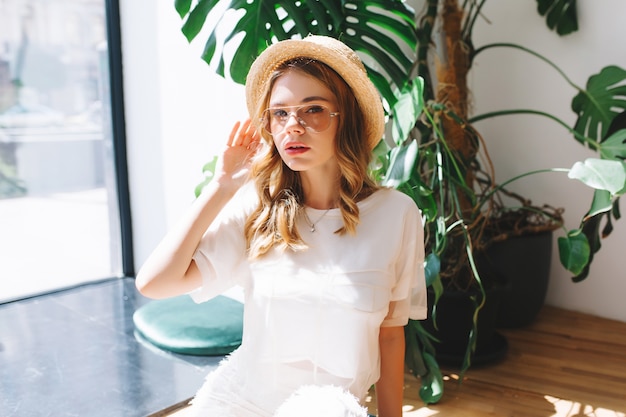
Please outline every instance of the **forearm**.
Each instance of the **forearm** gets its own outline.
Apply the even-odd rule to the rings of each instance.
[[[260,137],[249,119],[242,123],[235,122],[226,145],[215,167],[215,176],[192,205],[188,213],[164,239],[149,257],[141,269],[136,279],[136,286],[142,294],[152,298],[165,298],[189,292],[201,285],[201,276],[192,258],[205,232],[228,202],[247,179],[251,160],[258,147]]]
[[[140,270],[136,278],[136,286],[143,295],[152,298],[164,298],[186,293],[200,286],[202,278],[192,262],[192,258],[199,243],[204,233],[215,219],[219,213],[232,197],[236,190],[221,185],[217,182],[212,182],[205,188],[203,192],[194,202],[186,214],[166,236],[148,258]]]
[[[404,329],[400,326],[394,327],[382,327],[379,338],[381,363],[381,374],[380,378],[376,384],[376,395],[378,407],[378,417],[402,417],[402,411],[403,394],[404,376],[404,360],[405,348]]]

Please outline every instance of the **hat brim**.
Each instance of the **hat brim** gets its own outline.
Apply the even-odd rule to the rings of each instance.
[[[324,63],[338,73],[351,88],[364,117],[364,137],[370,149],[374,148],[383,136],[384,130],[384,112],[379,92],[368,77],[364,66],[354,51],[341,42],[333,38],[324,36],[310,36],[299,40],[293,39],[281,41],[270,46],[253,62],[246,80],[246,96],[247,106],[250,114],[255,114],[259,101],[273,72],[284,62],[297,58],[310,58]]]

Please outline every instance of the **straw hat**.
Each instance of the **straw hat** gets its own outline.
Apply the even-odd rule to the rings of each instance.
[[[247,76],[246,85],[246,94],[247,106],[250,114],[254,114],[262,94],[266,89],[266,85],[275,69],[283,63],[296,58],[310,58],[324,63],[337,72],[351,88],[363,113],[365,121],[364,131],[366,140],[371,150],[375,147],[384,134],[384,113],[379,93],[368,77],[364,66],[355,52],[339,40],[324,36],[312,35],[300,40],[284,40],[269,46],[253,63]]]

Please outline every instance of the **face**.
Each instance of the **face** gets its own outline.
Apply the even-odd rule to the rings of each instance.
[[[319,111],[321,105],[325,107],[332,113],[338,112],[335,95],[318,80],[308,75],[298,71],[290,70],[277,79],[271,91],[269,108],[281,108],[279,115],[289,114],[282,130],[278,131],[272,130],[273,141],[282,159],[287,166],[294,171],[331,170],[337,170],[337,163],[335,157],[335,143],[338,126],[338,115],[330,118],[330,123],[327,128],[320,132],[309,129],[301,123],[296,116],[296,109],[300,106],[306,106],[297,113],[310,112],[310,117],[315,117],[313,112]]]

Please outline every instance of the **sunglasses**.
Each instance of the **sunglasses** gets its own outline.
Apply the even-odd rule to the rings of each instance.
[[[299,124],[306,129],[316,133],[322,132],[329,128],[332,117],[339,116],[340,112],[332,112],[325,106],[317,104],[296,106],[279,107],[269,108],[263,111],[261,119],[261,126],[269,135],[281,134],[290,118],[294,116]]]

